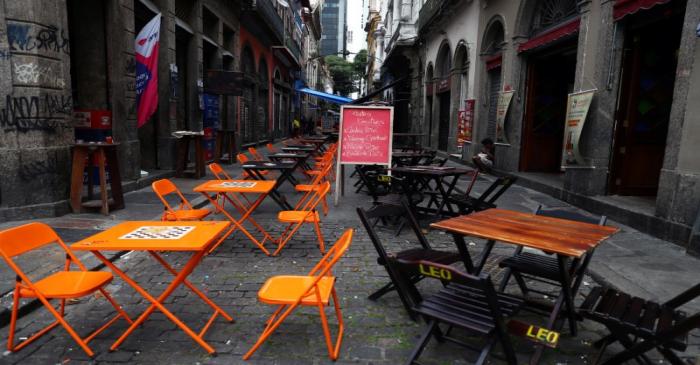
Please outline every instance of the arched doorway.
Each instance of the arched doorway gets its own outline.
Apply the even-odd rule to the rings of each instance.
[[[434,87],[434,71],[433,64],[429,63],[427,67],[426,75],[425,80],[425,93],[426,97],[425,112],[425,122],[428,128],[429,134],[432,133],[433,127],[433,109]],[[432,140],[428,135],[428,146],[432,146]]]
[[[502,20],[497,16],[488,23],[482,44],[481,54],[484,55],[484,60],[486,76],[486,85],[487,117],[486,136],[496,141],[496,118],[499,95],[502,90],[502,53],[505,40],[505,33]]]
[[[270,127],[269,122],[269,92],[270,88],[269,84],[269,72],[267,63],[263,57],[261,56],[259,67],[259,79],[258,94],[255,121],[255,129],[256,141],[268,140],[269,138]]]
[[[250,47],[246,45],[243,49],[241,59],[241,69],[248,82],[243,86],[242,95],[240,99],[240,134],[243,145],[255,141],[253,133],[255,128],[253,124],[254,116],[253,116],[255,104],[255,94],[256,72],[254,56]]]
[[[438,150],[446,151],[448,147],[450,124],[450,116],[451,94],[450,90],[451,84],[451,79],[452,59],[449,44],[445,42],[440,48],[436,62],[437,74],[437,83],[438,115],[439,126],[438,127]]]
[[[578,23],[572,23],[572,20],[579,17],[577,0],[540,0],[535,5],[529,29],[530,41],[541,40],[541,44],[525,52],[527,63],[527,77],[525,115],[523,120],[521,170],[536,172],[561,172],[561,157],[563,146],[563,137],[567,106],[567,98],[569,93],[573,92],[576,72],[578,37]],[[556,40],[547,42],[547,34],[565,24],[575,24],[576,28],[571,33]]]

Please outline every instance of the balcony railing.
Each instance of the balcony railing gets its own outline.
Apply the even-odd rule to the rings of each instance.
[[[425,31],[426,27],[433,23],[440,15],[441,10],[454,3],[458,3],[463,0],[427,0],[420,9],[417,24],[418,33]]]
[[[277,11],[274,4],[275,0],[242,0],[242,8],[244,15],[241,19],[245,27],[251,30],[266,30],[260,28],[267,28],[267,31],[272,37],[271,41],[275,44],[282,44],[284,39],[284,24]]]

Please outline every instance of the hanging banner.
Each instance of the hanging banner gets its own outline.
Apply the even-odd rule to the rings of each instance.
[[[499,96],[497,107],[496,118],[496,142],[506,144],[510,143],[506,140],[504,125],[506,116],[511,102],[514,91],[510,90],[508,91],[500,91]]]
[[[472,142],[472,133],[474,112],[475,100],[473,99],[466,99],[465,102],[465,106],[464,110],[460,110],[458,113],[457,144],[457,148],[460,153],[463,148],[464,142]]]
[[[570,94],[568,96],[566,120],[563,147],[564,152],[562,155],[561,168],[564,169],[568,167],[579,166],[584,166],[584,161],[580,154],[579,143],[581,134],[594,94],[596,90],[589,90]]]
[[[158,104],[158,71],[159,35],[161,20],[161,15],[157,14],[152,20],[147,23],[137,36],[135,40],[136,80],[137,125],[139,128],[150,118],[157,108]]]

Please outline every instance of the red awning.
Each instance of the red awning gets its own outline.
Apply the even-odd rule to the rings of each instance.
[[[519,45],[518,52],[522,52],[526,51],[549,44],[559,39],[575,34],[579,31],[580,23],[580,18],[576,18],[563,24],[532,37],[526,42]]]
[[[502,54],[500,53],[496,55],[489,58],[485,60],[487,72],[488,71],[490,71],[499,67],[501,67],[502,63]]]
[[[616,0],[613,10],[613,19],[617,21],[630,14],[636,13],[640,10],[646,10],[651,8],[656,5],[661,4],[667,3],[671,0]]]

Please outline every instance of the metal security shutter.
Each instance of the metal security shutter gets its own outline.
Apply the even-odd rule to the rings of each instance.
[[[501,89],[501,68],[498,67],[488,72],[489,81],[488,108],[488,116],[487,137],[491,138],[495,140],[496,130],[496,120],[498,100]]]

